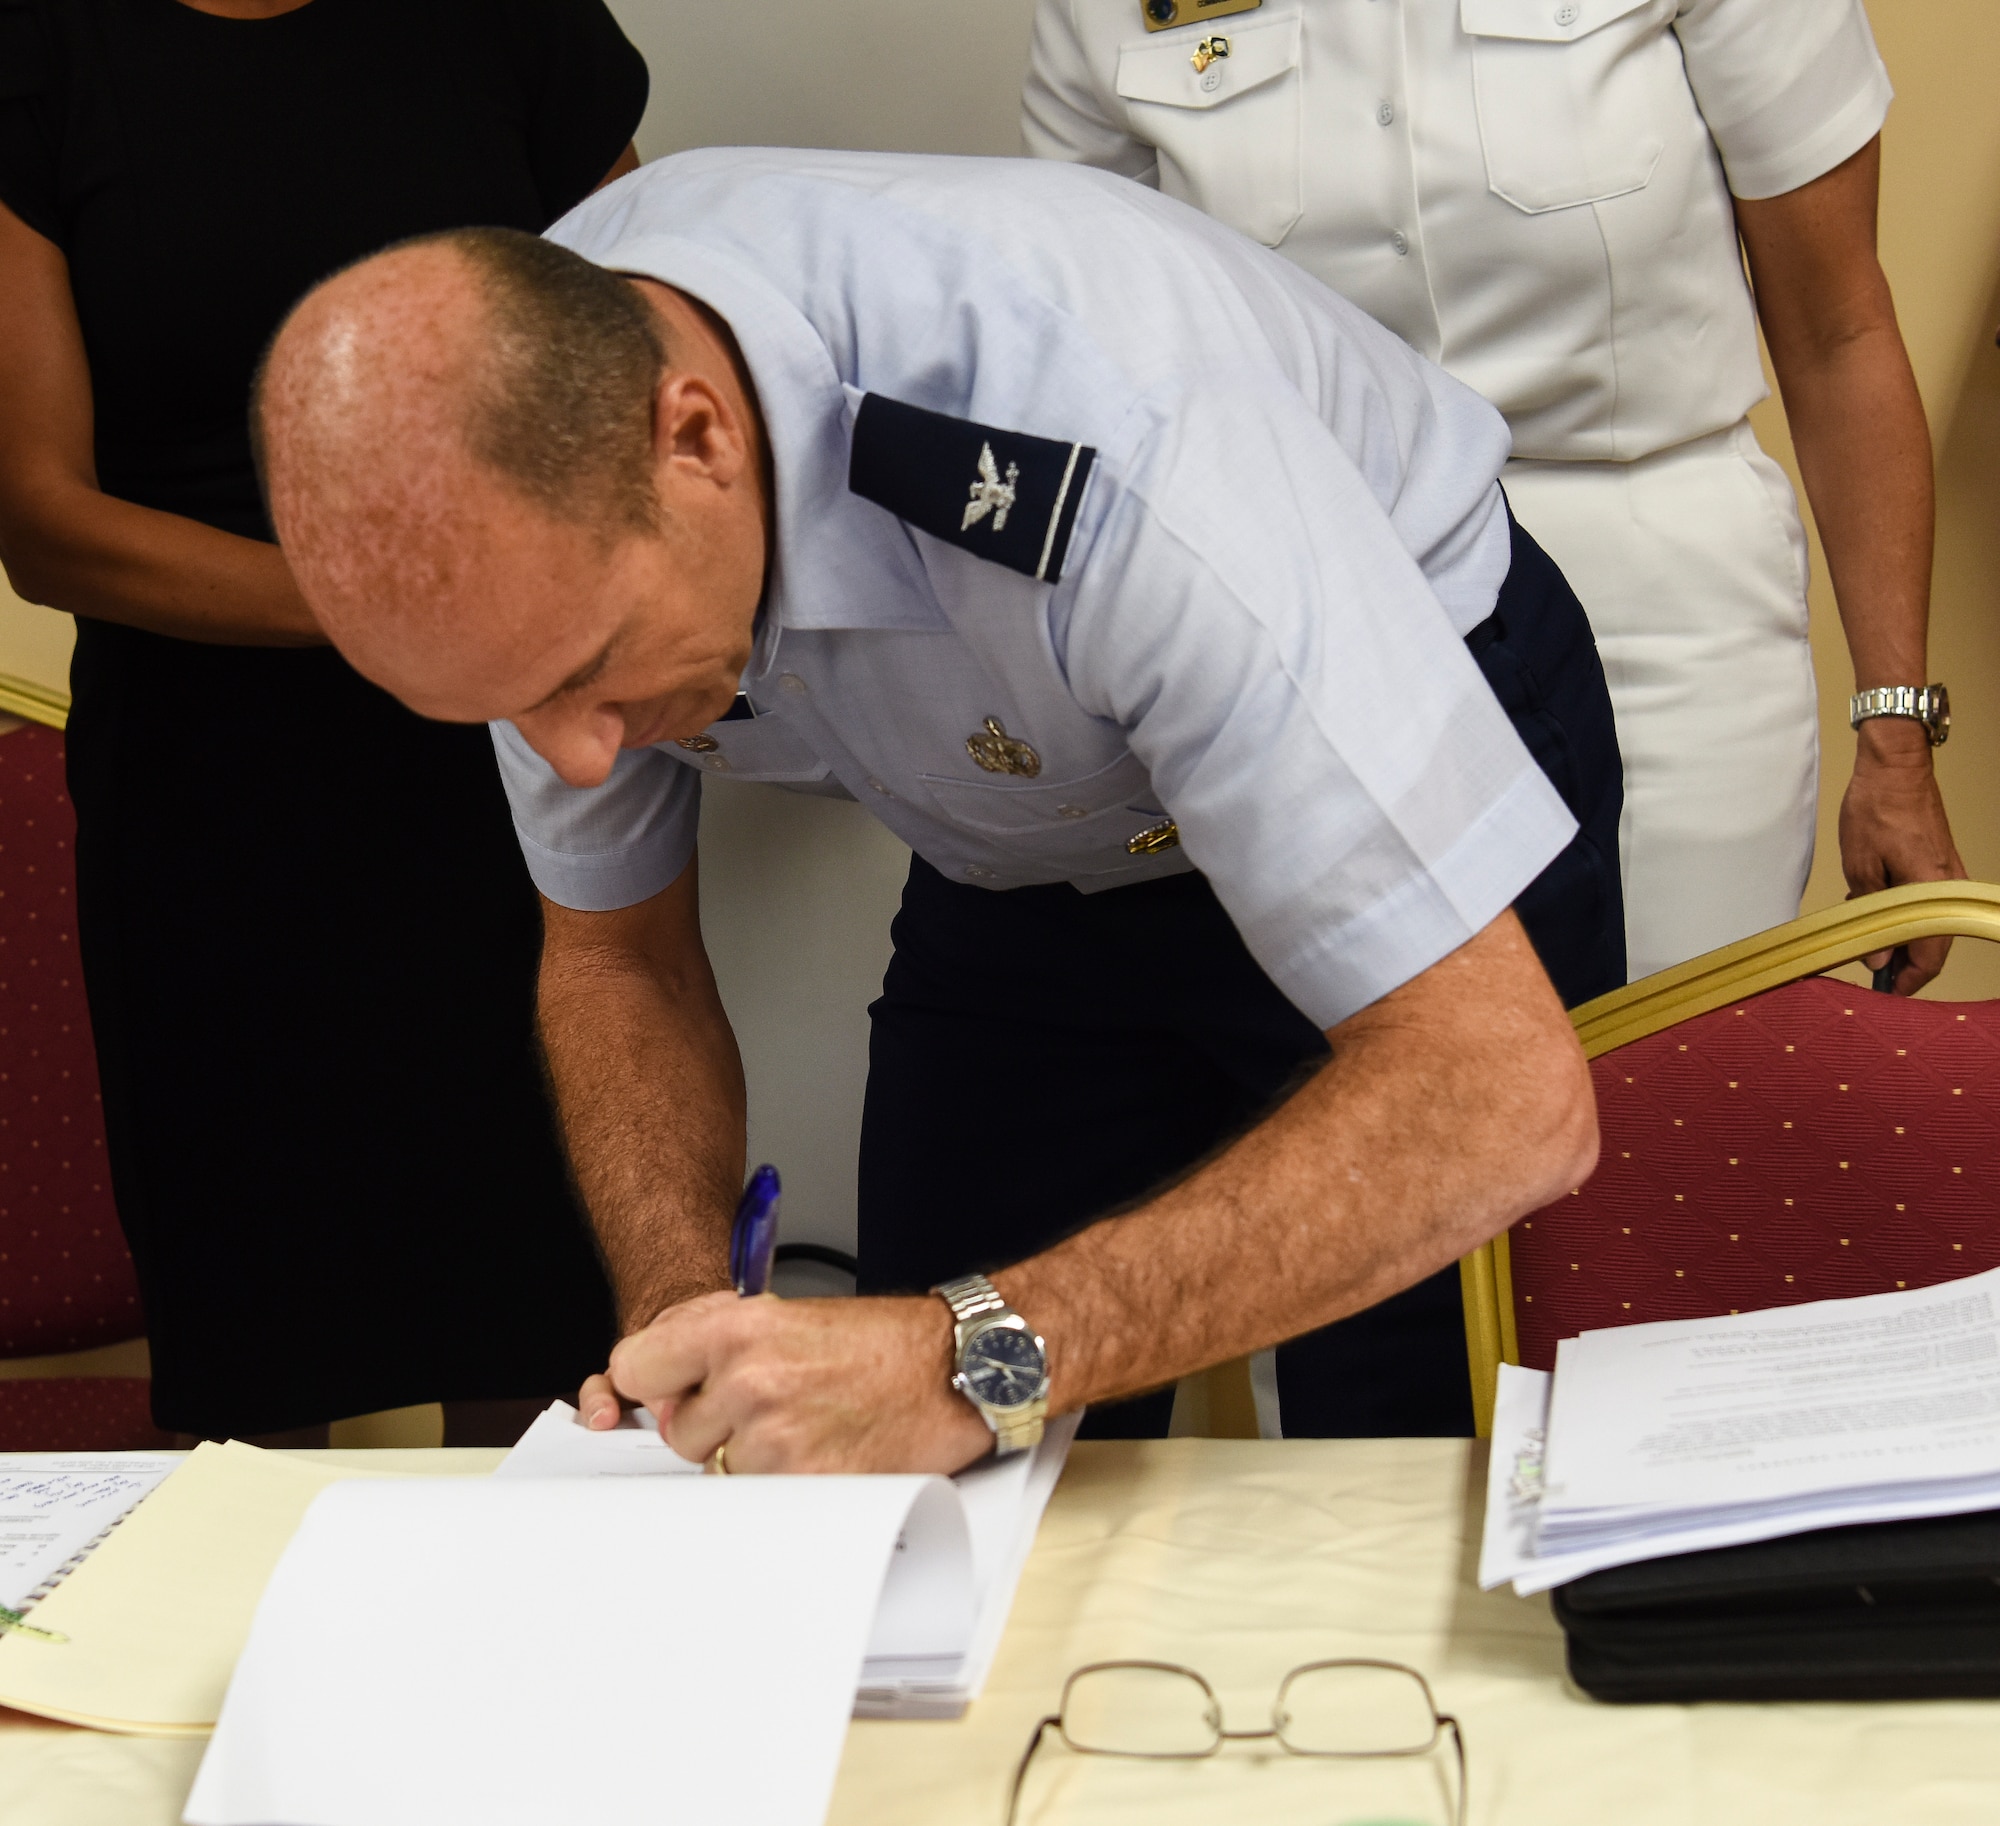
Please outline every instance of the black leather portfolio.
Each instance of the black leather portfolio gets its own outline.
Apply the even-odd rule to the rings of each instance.
[[[1594,1573],[1554,1590],[1553,1608],[1567,1635],[1569,1669],[1578,1686],[1598,1700],[1627,1703],[1734,1700],[1984,1697],[2000,1695],[2000,1511],[1971,1515],[1825,1529],[1749,1545],[1670,1556]]]

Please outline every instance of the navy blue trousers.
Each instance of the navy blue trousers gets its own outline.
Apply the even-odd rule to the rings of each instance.
[[[1328,1053],[1324,1037],[1254,962],[1204,877],[1191,873],[1084,896],[1064,883],[996,892],[952,881],[915,859],[893,929],[894,953],[873,1019],[860,1165],[859,1256],[862,1291],[922,1290],[960,1274],[1005,1266],[1144,1196],[1252,1124]],[[1515,905],[1563,1000],[1573,1006],[1625,981],[1622,898],[1617,865],[1622,776],[1609,699],[1586,616],[1554,563],[1516,526],[1511,567],[1493,615],[1466,642],[1518,732],[1578,820],[1581,831]],[[1469,1435],[1473,1418],[1456,1266],[1368,1310],[1279,1347],[1278,1370],[1284,1432],[1289,1436]],[[1167,1430],[1171,1389],[1092,1411],[1086,1436],[1159,1436]]]

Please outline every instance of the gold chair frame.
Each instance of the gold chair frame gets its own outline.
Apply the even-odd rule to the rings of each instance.
[[[2000,942],[2000,885],[1967,881],[1909,884],[1850,901],[1757,934],[1601,996],[1571,1011],[1588,1060],[1686,1020],[1876,952],[1931,936],[1973,937]],[[1520,1363],[1506,1230],[1459,1262],[1477,1433],[1490,1436],[1499,1363]]]
[[[0,673],[0,712],[59,729],[66,728],[70,706],[69,694],[11,674]]]

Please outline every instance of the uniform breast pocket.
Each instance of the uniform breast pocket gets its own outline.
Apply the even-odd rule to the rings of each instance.
[[[669,749],[703,770],[759,782],[805,785],[826,780],[831,770],[798,733],[777,716],[762,716],[718,723],[699,736],[677,741]]]
[[[1300,20],[1295,14],[1201,36],[1179,32],[1120,50],[1116,90],[1127,105],[1133,132],[1158,149],[1161,189],[1269,246],[1278,246],[1298,220],[1301,212],[1300,91]]]
[[[1673,113],[1690,114],[1695,105],[1671,26],[1675,0],[1460,0],[1460,24],[1471,41],[1477,119],[1491,192],[1525,213],[1536,214],[1602,201],[1645,187],[1659,163]]]
[[[949,823],[1034,862],[1080,874],[1130,867],[1130,841],[1165,818],[1144,765],[1128,752],[1094,773],[1066,781],[971,781],[941,776],[919,776]]]

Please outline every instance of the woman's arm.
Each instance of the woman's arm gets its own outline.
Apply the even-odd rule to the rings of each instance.
[[[593,194],[638,169],[641,162],[634,143],[629,142],[604,176],[593,189]]]
[[[1931,447],[1925,416],[1875,246],[1880,145],[1877,138],[1832,171],[1787,194],[1735,204],[1760,317],[1827,561],[1853,665],[1855,689],[1929,682],[1926,649],[1933,524]],[[1841,861],[1851,894],[1965,874],[1936,784],[1927,734],[1913,719],[1879,718],[1863,723],[1840,818]],[[1942,969],[1949,939],[1914,942],[1895,988],[1910,994]]]
[[[53,244],[0,205],[0,560],[19,595],[50,607],[197,641],[249,645],[305,645],[323,641],[276,546],[218,531],[193,520],[120,501],[101,492],[95,471],[91,382],[64,257]]]

